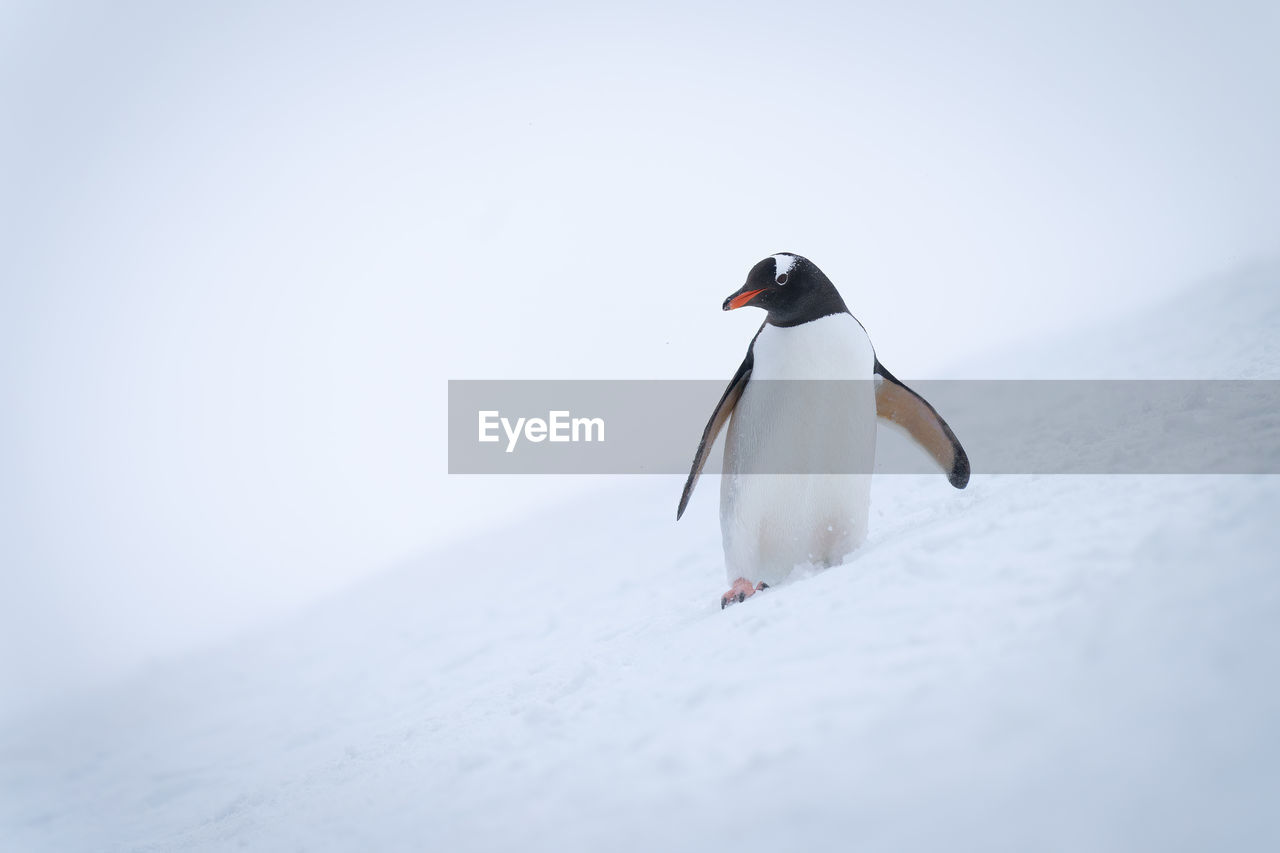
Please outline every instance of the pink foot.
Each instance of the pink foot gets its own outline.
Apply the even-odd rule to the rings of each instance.
[[[768,584],[760,582],[753,586],[749,580],[739,578],[733,582],[732,588],[721,597],[721,608],[723,609],[731,604],[741,602],[759,591],[769,588]]]

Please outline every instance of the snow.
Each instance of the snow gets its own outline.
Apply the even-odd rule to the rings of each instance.
[[[597,494],[407,564],[268,631],[151,669],[0,729],[0,850],[79,850],[904,849],[1265,850],[1280,842],[1280,599],[1280,476],[982,476],[958,493],[940,476],[878,476],[873,483],[870,538],[850,563],[778,587],[721,612],[722,560],[713,491],[698,493],[681,523],[674,520],[680,477],[624,478],[603,483]],[[1090,370],[1121,366],[1131,376],[1191,375],[1280,377],[1274,339],[1280,272],[1265,268],[1209,284],[1128,320],[1124,336],[1082,329]],[[1033,374],[1057,375],[1070,340],[991,359]]]
[[[1103,379],[1280,379],[1280,338],[1274,331],[1280,327],[1280,298],[1276,294],[1280,263],[1255,263],[1198,283],[1177,295],[1129,316],[1110,316],[1104,303],[1097,306],[1096,314],[1107,319],[1064,338],[1034,345],[1030,352],[1001,352],[952,365],[951,376],[964,378]]]

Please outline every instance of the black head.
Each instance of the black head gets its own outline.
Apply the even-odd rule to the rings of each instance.
[[[780,253],[764,259],[751,268],[744,286],[724,300],[723,307],[726,311],[750,305],[763,308],[768,312],[767,322],[777,326],[793,326],[836,313],[847,313],[848,309],[834,286],[822,271],[806,258],[790,253]]]

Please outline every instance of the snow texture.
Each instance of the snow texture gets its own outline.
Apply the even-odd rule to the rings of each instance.
[[[256,637],[160,667],[37,716],[9,722],[0,734],[0,849],[7,850],[837,850],[1268,850],[1280,846],[1280,513],[1280,476],[979,476],[961,493],[936,476],[878,476],[873,484],[870,539],[849,563],[770,590],[722,613],[722,559],[713,490],[697,495],[683,521],[673,521],[680,478],[620,478],[594,496],[402,567]],[[1130,319],[1123,336],[1088,332],[1088,371],[1116,365],[1130,376],[1280,376],[1274,333],[1280,277],[1251,273]],[[993,361],[1062,376],[1053,346]]]

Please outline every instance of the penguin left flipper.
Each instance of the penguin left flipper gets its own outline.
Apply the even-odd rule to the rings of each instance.
[[[951,484],[958,489],[964,489],[970,479],[970,464],[966,453],[948,424],[929,403],[890,373],[877,359],[874,368],[875,372],[883,381],[877,383],[876,394],[877,416],[903,428],[942,468]]]
[[[753,346],[749,346],[746,356],[728,385],[705,427],[694,458],[689,475],[684,486],[677,513],[677,520],[680,519],[687,506],[694,488],[719,433],[729,418],[749,380],[754,364]]]

